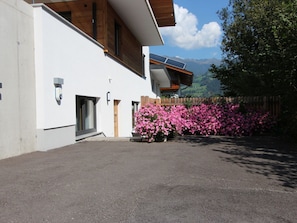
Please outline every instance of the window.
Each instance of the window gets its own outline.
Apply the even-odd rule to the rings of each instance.
[[[97,98],[91,97],[80,96],[76,96],[76,136],[80,135],[93,132],[96,132],[96,108]]]
[[[146,55],[142,54],[142,75],[145,79],[145,56]]]
[[[92,27],[93,35],[93,39],[97,40],[97,6],[95,2],[93,2],[92,5]]]
[[[156,92],[155,80],[152,78],[151,77],[151,82],[152,90],[155,94]]]
[[[68,21],[71,22],[71,11],[64,11],[62,12],[58,12],[58,14]]]
[[[132,101],[132,128],[134,128],[136,123],[135,113],[138,111],[139,102]]]
[[[120,33],[121,27],[116,21],[115,24],[115,55],[118,56],[120,55]]]

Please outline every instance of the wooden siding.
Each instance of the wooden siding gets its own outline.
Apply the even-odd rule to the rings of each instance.
[[[98,2],[97,0],[97,41],[103,45],[104,46],[106,46],[107,42],[107,21],[106,23],[107,17],[107,1],[103,1],[99,0]]]
[[[159,27],[170,26],[174,26],[175,24],[175,18],[174,13],[173,0],[161,0],[163,1],[157,0],[149,0],[153,11],[155,15],[156,19],[157,22]]]
[[[45,4],[57,13],[62,12],[71,11],[71,22],[77,27],[83,31],[90,36],[92,36],[92,2],[94,2],[90,0],[87,0],[83,1],[77,1],[65,2],[49,3]]]
[[[142,46],[133,34],[128,28],[118,15],[108,3],[107,0],[81,0],[79,1],[62,2],[52,3],[48,3],[47,6],[58,13],[61,12],[71,11],[71,22],[85,33],[94,38],[93,33],[93,23],[92,6],[94,2],[96,5],[96,25],[97,35],[96,39],[99,43],[103,45],[106,53],[118,60],[122,64],[141,76],[144,75],[142,65],[143,67],[142,58],[143,60],[142,51]],[[121,26],[120,35],[120,54],[118,55],[115,54],[115,21]]]
[[[107,39],[108,43],[107,47],[108,53],[115,57],[119,58],[125,64],[131,67],[140,75],[142,75],[142,47],[140,43],[130,31],[125,24],[108,3],[107,24],[107,33],[108,37]],[[115,23],[119,24],[121,28],[120,29],[119,55],[116,55],[115,50]]]

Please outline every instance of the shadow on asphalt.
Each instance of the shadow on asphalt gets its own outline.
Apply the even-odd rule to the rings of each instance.
[[[289,144],[276,137],[263,136],[251,137],[222,137],[218,136],[210,137],[205,137],[201,136],[191,137],[187,137],[187,136],[179,139],[180,142],[191,143],[195,146],[199,146],[218,145],[211,149],[216,152],[222,153],[220,157],[223,161],[233,163],[241,167],[246,169],[246,171],[255,174],[260,174],[265,176],[269,179],[275,179],[284,187],[295,189],[297,186],[297,150],[296,145]]]

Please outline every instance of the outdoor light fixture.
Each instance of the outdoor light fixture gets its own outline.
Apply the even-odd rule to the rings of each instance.
[[[107,102],[111,101],[111,98],[109,90],[106,94],[106,98]]]
[[[64,83],[64,79],[60,78],[54,78],[55,94],[55,98],[58,104],[60,105],[61,103],[62,97],[63,99],[62,90],[62,86]]]

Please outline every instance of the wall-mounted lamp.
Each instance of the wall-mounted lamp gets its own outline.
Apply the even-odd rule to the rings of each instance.
[[[58,104],[60,105],[61,103],[62,97],[63,99],[62,90],[62,86],[64,83],[64,79],[60,78],[54,78],[55,94],[55,98]]]
[[[106,94],[106,97],[107,103],[111,101],[111,95],[109,94],[112,94],[108,91]]]

